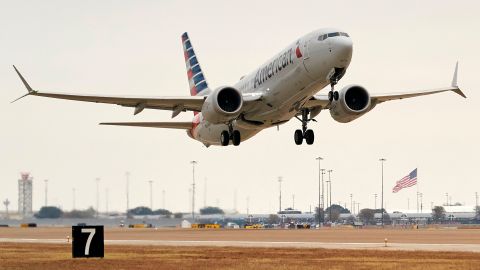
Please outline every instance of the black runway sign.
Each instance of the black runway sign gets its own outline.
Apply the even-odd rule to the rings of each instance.
[[[93,257],[104,257],[104,226],[90,226],[72,226],[72,258]]]

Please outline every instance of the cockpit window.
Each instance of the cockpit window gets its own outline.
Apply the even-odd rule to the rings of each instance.
[[[342,32],[334,32],[326,34],[325,34],[318,37],[318,40],[321,41],[322,41],[330,37],[343,36],[348,37],[350,36],[346,33]]]

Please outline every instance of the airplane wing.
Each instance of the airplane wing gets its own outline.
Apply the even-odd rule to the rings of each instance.
[[[114,104],[122,106],[135,108],[134,114],[139,114],[144,108],[167,110],[173,110],[172,117],[174,117],[182,111],[201,111],[205,97],[203,96],[169,97],[145,97],[123,96],[99,96],[75,94],[54,93],[46,92],[42,92],[32,89],[14,65],[14,68],[20,78],[27,89],[28,93],[13,101],[14,102],[28,95],[38,96],[61,99],[99,103]]]
[[[103,122],[105,123],[100,123],[100,125],[106,125],[123,126],[144,127],[161,128],[182,129],[191,129],[192,127],[192,122]]]
[[[146,108],[150,109],[171,110],[172,112],[172,118],[176,116],[183,111],[193,111],[200,112],[207,96],[191,96],[169,97],[153,97],[131,96],[103,96],[59,93],[43,92],[32,89],[30,86],[14,65],[13,67],[27,89],[28,93],[13,101],[12,103],[24,97],[31,95],[51,98],[89,102],[110,104],[114,104],[126,107],[134,107],[134,115],[138,114]],[[259,101],[262,95],[244,94],[244,101],[246,106],[252,105],[255,101]],[[248,107],[243,108],[247,109]]]
[[[467,97],[460,89],[457,84],[458,62],[457,62],[451,86],[447,87],[427,90],[411,91],[396,93],[375,94],[371,94],[372,104],[378,104],[387,101],[409,98],[440,93],[445,92],[451,91],[465,98]],[[314,109],[329,109],[330,103],[327,95],[314,95],[311,99],[307,101],[304,107]]]

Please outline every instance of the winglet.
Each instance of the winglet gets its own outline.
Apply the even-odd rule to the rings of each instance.
[[[458,62],[457,60],[454,73],[451,86],[454,87],[458,87],[457,82],[458,66]]]
[[[452,90],[459,95],[465,98],[466,98],[466,96],[459,88],[457,83],[458,69],[458,62],[457,60],[454,73],[451,86],[457,89]]]
[[[24,85],[27,89],[28,93],[18,98],[11,102],[12,103],[16,102],[17,101],[22,98],[35,93],[37,92],[30,87],[30,86],[18,70],[15,66],[14,64],[13,66],[16,72],[22,81]]]

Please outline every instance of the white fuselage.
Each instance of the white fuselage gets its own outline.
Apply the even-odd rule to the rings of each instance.
[[[350,63],[352,55],[352,42],[349,36],[334,36],[320,40],[319,37],[329,33],[337,33],[342,31],[335,29],[321,29],[312,32],[300,38],[251,73],[243,77],[233,86],[244,94],[261,95],[262,99],[253,107],[246,110],[242,117],[234,122],[235,129],[241,132],[241,140],[245,141],[264,129],[285,123],[297,115],[304,104],[314,95],[330,83],[330,79],[335,72],[335,68],[346,70]],[[210,123],[204,119],[201,112],[194,117],[192,129],[188,131],[189,135],[208,146],[220,144],[219,135],[223,130],[227,129],[227,125]]]

